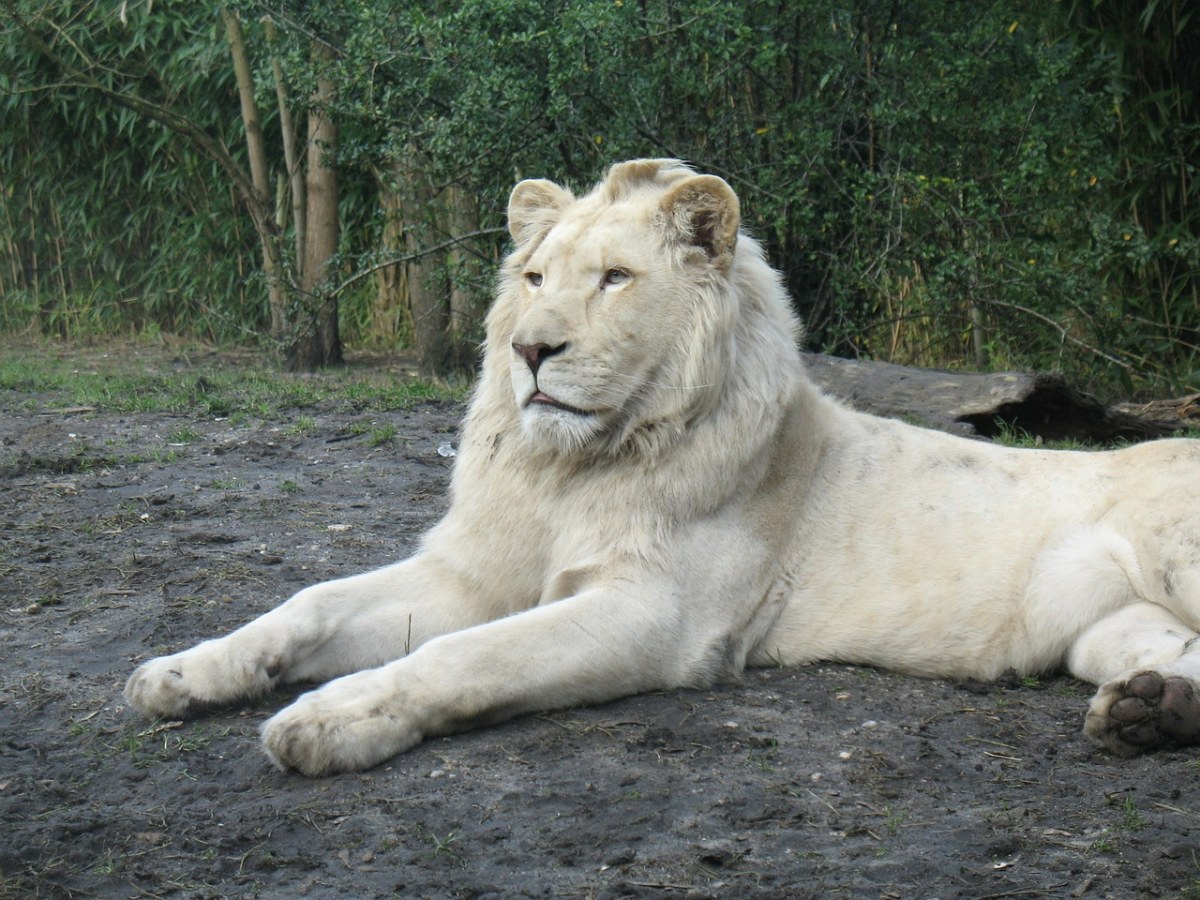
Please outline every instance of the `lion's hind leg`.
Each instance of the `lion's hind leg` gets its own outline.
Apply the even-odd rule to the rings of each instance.
[[[1124,608],[1093,625],[1078,638],[1068,653],[1068,667],[1073,675],[1100,685],[1090,705],[1085,722],[1085,733],[1117,754],[1126,757],[1162,747],[1200,745],[1200,635],[1163,606],[1151,603],[1139,603]]]

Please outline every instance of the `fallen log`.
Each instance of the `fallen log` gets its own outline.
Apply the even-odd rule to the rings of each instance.
[[[1161,425],[1172,430],[1185,429],[1200,430],[1200,392],[1183,397],[1150,401],[1143,403],[1121,403],[1116,405],[1115,409]]]
[[[807,353],[803,355],[810,374],[823,389],[861,410],[968,436],[992,438],[1007,430],[1045,440],[1073,440],[1102,444],[1124,441],[1139,441],[1170,434],[1188,425],[1187,421],[1140,414],[1135,406],[1108,407],[1091,395],[1072,387],[1061,374],[979,373],[918,369],[887,363],[846,359]],[[1197,414],[1200,421],[1200,402],[1193,396]]]

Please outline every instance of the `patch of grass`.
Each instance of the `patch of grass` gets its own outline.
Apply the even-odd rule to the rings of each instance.
[[[885,827],[889,836],[895,836],[907,818],[907,810],[885,807],[884,811],[885,815]]]
[[[214,738],[221,738],[226,737],[232,729],[226,728],[212,731],[201,726],[194,726],[190,731],[168,734],[163,740],[159,754],[160,758],[165,759],[176,758],[184,754],[208,750]]]
[[[1026,449],[1079,450],[1095,451],[1103,448],[1097,445],[1074,439],[1067,439],[1044,441],[1040,436],[1034,435],[1028,431],[1002,422],[1001,427],[994,439],[995,443],[1011,447]]]
[[[188,754],[207,751],[214,740],[228,736],[233,731],[231,727],[218,728],[202,723],[163,722],[159,721],[147,728],[144,723],[137,723],[126,728],[108,745],[109,749],[128,756],[134,765],[140,767],[155,762],[178,760]]]
[[[284,373],[251,361],[224,361],[205,367],[203,375],[191,370],[178,371],[179,358],[142,347],[121,347],[100,353],[36,345],[6,349],[0,362],[0,389],[41,395],[34,408],[60,409],[86,407],[108,412],[155,412],[185,414],[240,421],[247,417],[274,419],[287,410],[311,408],[331,402],[353,410],[395,411],[425,400],[461,400],[467,391],[415,379],[398,379],[389,376],[333,371],[312,375]],[[296,427],[307,427],[303,416]]]
[[[441,856],[445,856],[457,862],[461,862],[461,856],[456,848],[452,845],[458,841],[458,833],[454,831],[449,832],[443,839],[434,834],[426,831],[418,826],[416,835],[431,846],[430,858],[435,859]]]
[[[394,425],[390,423],[385,423],[371,429],[369,439],[370,445],[374,447],[380,446],[391,442],[395,439],[396,433],[396,429]]]
[[[149,734],[149,730],[141,732],[140,727],[136,729],[128,726],[109,746],[110,749],[123,755],[128,755],[134,763],[138,763],[146,745],[146,739]]]
[[[373,419],[359,419],[348,424],[347,429],[348,433],[355,436],[367,436],[370,446],[380,446],[394,440],[397,432],[394,423],[381,423]]]
[[[92,868],[92,873],[99,876],[112,876],[118,869],[118,864],[116,856],[111,851],[107,851],[104,855],[95,861]]]
[[[290,426],[286,429],[285,433],[291,436],[300,436],[310,434],[316,430],[316,420],[312,416],[302,415]]]
[[[465,386],[450,387],[416,379],[377,381],[361,379],[346,385],[345,397],[358,408],[366,410],[385,411],[404,409],[418,402],[432,400],[463,400],[467,392]]]
[[[195,430],[186,426],[182,426],[177,428],[170,434],[168,439],[171,444],[186,444],[194,442],[200,438],[200,434]]]
[[[1119,802],[1116,797],[1109,797],[1109,803],[1120,808],[1122,817],[1120,824],[1116,827],[1126,831],[1138,831],[1144,829],[1147,823],[1145,819],[1137,809],[1134,797],[1132,792],[1126,792]]]

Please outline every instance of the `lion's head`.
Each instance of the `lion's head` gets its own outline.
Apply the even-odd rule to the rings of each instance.
[[[564,453],[592,450],[611,453],[644,450],[669,443],[717,402],[730,368],[738,300],[730,275],[739,251],[739,204],[735,194],[721,178],[700,174],[674,160],[646,160],[615,165],[597,188],[582,198],[546,180],[523,181],[513,190],[508,207],[509,229],[516,247],[502,271],[499,299],[489,318],[488,352],[497,368],[503,354],[525,434],[538,443]]]

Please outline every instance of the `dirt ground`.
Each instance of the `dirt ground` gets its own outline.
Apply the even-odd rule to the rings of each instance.
[[[985,684],[921,680],[843,665],[749,672],[740,683],[633,698],[599,707],[557,712],[428,743],[367,773],[314,781],[274,770],[256,745],[257,729],[286,695],[183,723],[142,721],[124,706],[120,688],[136,662],[232,629],[310,583],[367,569],[405,556],[444,508],[451,461],[437,450],[454,437],[460,406],[429,402],[373,416],[395,436],[382,442],[350,425],[364,416],[334,403],[290,410],[284,418],[223,420],[196,414],[126,414],[60,409],[56,397],[0,391],[0,511],[0,897],[716,897],[767,898],[1200,897],[1200,755],[1174,751],[1121,762],[1087,743],[1079,733],[1089,687],[1064,677]]]

